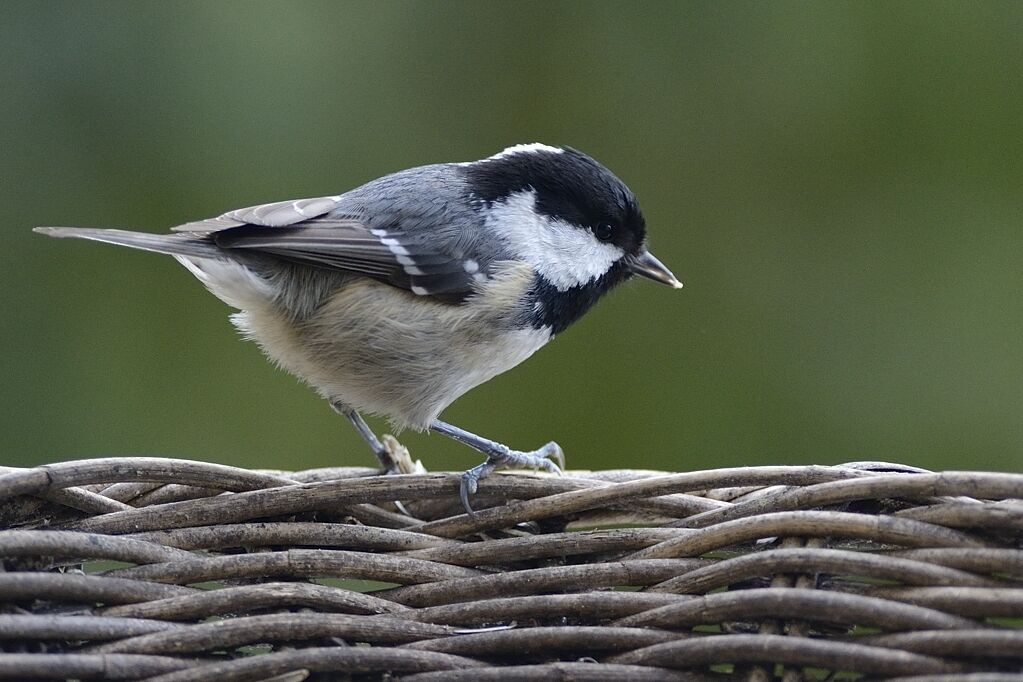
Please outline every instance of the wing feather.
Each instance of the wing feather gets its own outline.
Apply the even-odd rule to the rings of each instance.
[[[367,276],[420,295],[455,301],[463,299],[473,291],[474,283],[486,276],[486,264],[454,255],[432,246],[421,232],[416,240],[403,233],[399,223],[388,229],[370,228],[356,215],[338,215],[340,196],[331,196],[269,203],[231,211],[215,218],[185,224],[172,229],[182,232],[202,233],[224,250],[244,250],[268,254],[290,261],[315,267],[347,271]]]
[[[461,300],[473,291],[474,273],[467,269],[464,260],[431,248],[428,243],[406,239],[394,232],[377,229],[371,230],[354,220],[313,219],[288,226],[269,227],[247,224],[217,231],[209,235],[216,245],[227,250],[249,250],[273,255],[286,260],[316,267],[349,271],[370,277],[424,296],[432,296],[447,300]],[[481,278],[477,270],[475,279]]]
[[[245,225],[253,225],[269,227],[278,227],[292,225],[323,216],[338,207],[340,196],[330,196],[273,202],[229,211],[217,217],[188,223],[172,228],[172,231],[197,232],[212,232]]]

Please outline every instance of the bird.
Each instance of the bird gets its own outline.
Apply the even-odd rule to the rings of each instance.
[[[565,463],[562,449],[553,441],[531,451],[519,451],[441,420],[442,411],[466,392],[521,363],[576,321],[609,291],[635,275],[679,289],[683,284],[649,251],[645,221],[635,194],[603,164],[573,147],[533,143],[516,145],[478,161],[431,164],[394,172],[338,195],[266,203],[177,226],[162,234],[84,227],[37,227],[34,231],[54,237],[82,238],[173,256],[219,299],[237,311],[230,318],[242,335],[258,344],[269,359],[312,387],[352,424],[387,470],[393,459],[361,415],[384,416],[394,429],[426,430],[447,436],[485,455],[484,461],[460,475],[459,498],[469,514],[479,481],[498,469],[526,467],[559,475]]]

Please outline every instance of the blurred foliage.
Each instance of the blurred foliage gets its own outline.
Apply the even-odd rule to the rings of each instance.
[[[287,469],[374,461],[352,430],[306,387],[266,363],[255,346],[236,340],[224,307],[169,258],[82,242],[54,241],[29,233],[35,224],[113,226],[153,230],[263,201],[337,193],[390,171],[429,162],[476,159],[521,141],[570,144],[595,155],[629,183],[644,204],[655,252],[687,285],[680,293],[644,282],[630,283],[526,364],[470,393],[446,412],[447,420],[521,448],[559,439],[573,467],[691,468],[732,465],[890,459],[936,468],[1019,469],[1023,461],[1023,230],[1023,40],[1023,4],[1012,2],[797,3],[785,2],[548,3],[414,2],[6,2],[0,4],[0,231],[0,307],[0,453],[9,466],[108,454],[155,454]],[[478,456],[437,436],[404,434],[403,441],[432,469],[468,467]]]

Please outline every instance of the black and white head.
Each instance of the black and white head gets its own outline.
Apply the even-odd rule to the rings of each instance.
[[[511,147],[495,155],[463,166],[474,196],[485,204],[488,231],[499,238],[513,257],[531,263],[539,276],[542,320],[559,331],[583,314],[602,294],[634,274],[677,288],[683,286],[671,272],[647,250],[645,222],[634,194],[618,177],[591,157],[570,147],[559,148],[536,143]]]

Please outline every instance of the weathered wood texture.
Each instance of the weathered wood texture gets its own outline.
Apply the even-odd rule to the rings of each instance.
[[[0,677],[12,679],[144,679],[158,681],[348,679],[466,680],[511,679],[633,680],[818,679],[838,670],[871,678],[1017,679],[1023,668],[1023,475],[980,472],[928,472],[895,464],[859,463],[835,467],[749,467],[682,473],[639,471],[569,472],[566,476],[498,475],[481,482],[474,516],[460,512],[455,473],[379,476],[363,468],[270,473],[168,458],[107,458],[0,471]]]

